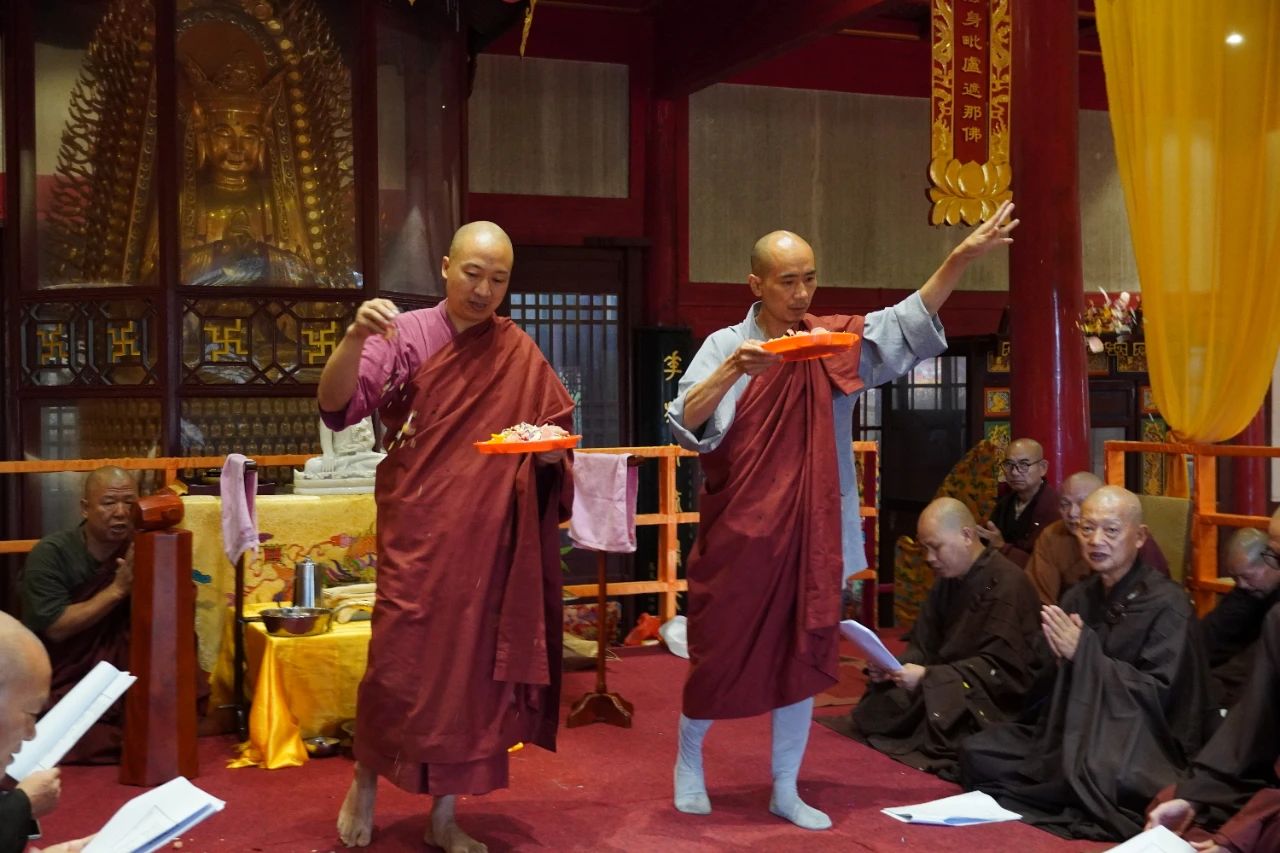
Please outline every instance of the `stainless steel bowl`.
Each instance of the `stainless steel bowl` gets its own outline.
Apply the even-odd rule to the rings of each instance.
[[[340,742],[338,738],[322,736],[308,738],[303,741],[305,749],[311,757],[318,758],[329,757],[338,754]]]
[[[313,636],[326,633],[330,630],[333,611],[327,608],[286,607],[262,610],[259,614],[268,633],[274,636],[297,637]]]

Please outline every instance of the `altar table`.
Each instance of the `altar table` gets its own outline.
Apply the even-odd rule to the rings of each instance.
[[[245,603],[290,603],[295,565],[308,556],[325,568],[328,584],[374,582],[376,570],[375,532],[376,510],[373,495],[262,495],[255,498],[261,547],[245,569]],[[222,638],[232,636],[224,630],[234,595],[234,567],[224,555],[221,533],[221,499],[213,496],[184,496],[185,514],[182,526],[194,532],[192,572],[196,583],[196,625],[199,665],[210,672],[219,659]]]
[[[248,723],[249,739],[242,756],[230,766],[260,766],[270,769],[302,765],[309,759],[302,740],[319,735],[340,736],[339,723],[355,718],[357,688],[365,670],[371,627],[369,620],[334,625],[329,633],[308,637],[279,637],[269,635],[261,623],[247,623],[245,637],[247,669],[246,686],[253,701]],[[230,698],[233,669],[232,632],[233,614],[228,610],[223,641],[213,680],[213,701],[225,702]],[[248,616],[273,604],[261,603],[245,606]]]

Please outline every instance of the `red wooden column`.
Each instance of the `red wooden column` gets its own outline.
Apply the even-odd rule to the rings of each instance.
[[[1083,296],[1078,179],[1078,112],[1079,108],[1077,0],[1016,0],[1012,5],[1012,141],[1013,192],[1017,217],[1021,219],[1009,257],[1012,373],[1012,438],[1031,437],[1042,443],[1049,464],[1048,479],[1056,484],[1067,474],[1090,467],[1088,398],[1084,342],[1074,323],[1083,309]]]
[[[1233,459],[1233,512],[1248,515],[1268,515],[1267,470],[1270,460],[1265,458],[1248,458],[1243,457]],[[1244,430],[1232,440],[1233,444],[1251,446],[1269,446],[1266,431],[1266,409],[1264,405]]]
[[[681,111],[688,102],[684,99],[655,98],[650,101],[648,113],[648,136],[646,149],[645,230],[650,243],[644,321],[648,325],[674,325],[677,320],[677,284],[680,273],[679,256],[680,236],[678,226],[680,165],[678,154]]]

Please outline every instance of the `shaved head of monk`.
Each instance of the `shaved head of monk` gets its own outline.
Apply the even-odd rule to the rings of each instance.
[[[922,512],[917,524],[917,538],[924,550],[925,560],[936,575],[946,579],[964,577],[985,548],[976,533],[976,522],[971,512],[965,504],[953,498],[944,497],[933,500]]]
[[[81,503],[82,514],[85,524],[85,534],[92,553],[102,556],[112,553],[129,540],[133,534],[132,510],[138,498],[137,485],[132,475],[118,467],[108,466],[92,471],[85,480]]]
[[[447,255],[443,258],[441,272],[445,282],[446,310],[455,328],[460,332],[491,318],[505,297],[514,263],[514,251],[509,236],[495,222],[477,221],[462,226],[454,235]]]
[[[1064,479],[1059,490],[1059,510],[1064,524],[1068,531],[1075,536],[1078,532],[1082,504],[1091,494],[1104,485],[1100,477],[1088,471],[1079,471]]]
[[[1266,598],[1280,585],[1280,559],[1272,544],[1272,536],[1255,528],[1242,528],[1234,533],[1228,542],[1224,556],[1225,574],[1233,578],[1238,588],[1256,598]],[[1270,523],[1270,530],[1280,529],[1280,510],[1276,511]]]
[[[1104,587],[1110,588],[1133,567],[1139,550],[1147,538],[1147,529],[1143,522],[1141,505],[1136,495],[1119,486],[1102,486],[1083,502],[1077,536],[1080,542],[1083,555],[1094,572],[1103,576]]]
[[[28,740],[35,735],[35,723],[47,700],[51,674],[49,658],[41,641],[18,621],[8,614],[0,612],[0,722],[0,767],[6,766],[23,741]]]
[[[816,264],[813,249],[804,239],[789,231],[774,231],[760,238],[753,248],[751,256],[751,273],[747,279],[753,293],[762,302],[762,310],[773,322],[766,324],[776,327],[794,328],[801,321],[808,310],[817,286]]]

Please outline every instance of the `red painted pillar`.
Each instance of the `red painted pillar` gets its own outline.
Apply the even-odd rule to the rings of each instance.
[[[1012,128],[1011,155],[1016,216],[1022,220],[1009,256],[1011,344],[1012,437],[1032,437],[1043,445],[1049,464],[1048,479],[1057,484],[1064,475],[1090,468],[1088,397],[1084,342],[1075,321],[1083,309],[1083,296],[1078,179],[1078,28],[1076,0],[1026,0],[1012,5]]]
[[[1235,513],[1251,515],[1268,515],[1268,497],[1266,491],[1268,458],[1244,458],[1233,458],[1233,509]],[[1266,410],[1264,405],[1242,432],[1232,440],[1232,444],[1252,446],[1269,446],[1266,431]]]
[[[679,271],[678,257],[679,237],[677,224],[678,220],[678,102],[663,98],[653,98],[649,104],[646,156],[646,234],[650,242],[644,321],[647,325],[674,325],[678,319],[677,286]]]

